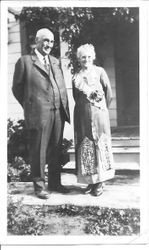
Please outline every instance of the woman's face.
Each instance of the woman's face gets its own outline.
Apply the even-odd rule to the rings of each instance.
[[[93,55],[91,53],[87,52],[83,52],[80,57],[79,60],[80,63],[82,68],[85,69],[86,69],[93,65]]]

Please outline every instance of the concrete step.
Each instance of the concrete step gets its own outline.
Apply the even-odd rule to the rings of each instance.
[[[112,137],[112,147],[114,162],[114,168],[117,169],[139,170],[140,168],[140,150],[139,143],[140,145],[139,138],[140,137]],[[68,168],[71,169],[75,169],[75,151],[74,146],[70,148],[68,152],[69,154],[70,162],[67,163],[64,167],[64,169]]]
[[[136,137],[112,137],[112,147],[126,147],[124,146],[129,147],[139,147],[140,145],[140,139]]]

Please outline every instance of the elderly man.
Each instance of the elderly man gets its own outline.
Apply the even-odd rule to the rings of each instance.
[[[32,54],[23,56],[17,61],[14,74],[12,90],[15,97],[23,108],[26,125],[29,130],[30,136],[29,135],[30,140],[29,144],[30,146],[30,158],[31,172],[33,180],[35,193],[38,198],[45,199],[49,198],[49,192],[46,191],[44,170],[46,162],[48,165],[48,189],[51,191],[55,191],[65,193],[68,191],[65,187],[61,185],[60,170],[60,163],[59,159],[65,121],[70,122],[68,102],[67,94],[64,80],[61,68],[60,67],[58,59],[50,55],[49,55],[54,44],[54,34],[49,30],[44,28],[37,31],[35,40],[36,44],[36,48]]]

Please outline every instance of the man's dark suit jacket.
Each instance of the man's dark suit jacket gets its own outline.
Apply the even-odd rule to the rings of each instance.
[[[23,108],[24,110],[24,115],[27,127],[30,128],[39,128],[43,127],[47,120],[49,116],[50,109],[49,105],[50,105],[48,98],[49,98],[49,91],[48,87],[50,83],[50,77],[44,66],[40,62],[36,54],[31,55],[26,55],[21,57],[17,62],[15,68],[12,90],[14,95]],[[70,122],[70,118],[68,104],[68,100],[65,83],[58,59],[52,56],[49,56],[49,60],[51,64],[51,68],[54,78],[59,90],[61,101],[63,108],[63,113],[65,121]]]

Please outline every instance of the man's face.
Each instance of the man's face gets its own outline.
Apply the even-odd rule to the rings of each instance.
[[[38,50],[43,56],[48,55],[49,55],[49,54],[51,51],[53,47],[54,43],[54,35],[50,32],[48,33],[47,31],[47,33],[42,35],[37,39],[36,43],[36,47]]]

